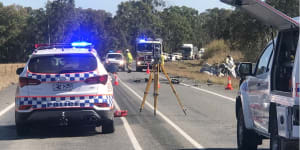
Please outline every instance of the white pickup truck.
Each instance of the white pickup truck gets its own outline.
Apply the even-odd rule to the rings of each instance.
[[[221,0],[224,2],[242,9],[249,13],[266,24],[276,28],[279,30],[277,37],[269,43],[263,51],[258,60],[253,73],[251,63],[241,63],[239,67],[239,73],[242,78],[239,93],[236,99],[237,136],[237,144],[239,150],[257,150],[257,145],[261,144],[263,139],[270,138],[270,150],[299,150],[299,120],[300,74],[300,60],[299,25],[299,17],[295,18],[291,18],[260,0]]]

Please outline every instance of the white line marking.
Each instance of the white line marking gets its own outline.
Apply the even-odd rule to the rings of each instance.
[[[125,119],[127,118],[121,117],[121,119],[124,125],[125,129],[126,130],[132,144],[135,150],[142,150],[142,149],[135,136],[127,120]],[[117,110],[120,110],[120,108],[116,101],[114,101],[115,105]]]
[[[3,115],[15,106],[15,103],[13,103],[11,104],[5,108],[5,109],[0,112],[0,117]]]
[[[213,95],[218,96],[231,101],[235,102],[235,99],[222,95],[208,90],[203,89],[189,85],[188,84],[180,83],[181,84],[185,86],[190,87],[197,90],[208,93]]]
[[[178,126],[162,113],[158,110],[157,111],[157,115],[161,116],[163,119],[177,131],[196,148],[203,149],[204,147],[195,140],[184,131]],[[119,78],[120,83],[121,83],[128,89],[136,96],[142,101],[142,97],[139,95],[132,89],[122,81]],[[146,103],[145,104],[153,110],[154,110],[154,108],[151,104],[146,101]]]

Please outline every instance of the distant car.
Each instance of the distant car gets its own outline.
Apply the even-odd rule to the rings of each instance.
[[[126,60],[123,54],[121,53],[108,53],[106,56],[105,61],[105,65],[106,69],[110,69],[106,67],[108,67],[112,64],[116,65],[117,66],[123,71],[125,71],[126,65]]]
[[[19,76],[19,84],[17,88],[15,99],[15,118],[17,134],[22,135],[26,134],[29,126],[34,125],[40,126],[43,125],[65,126],[80,125],[102,126],[102,132],[106,133],[110,133],[114,132],[114,117],[113,113],[114,107],[113,88],[110,77],[101,62],[96,51],[89,47],[77,47],[76,44],[72,45],[57,45],[53,44],[50,46],[43,46],[36,49],[26,64],[24,68],[20,68],[16,71]]]
[[[182,60],[182,53],[173,53],[172,55],[174,56],[176,60]]]

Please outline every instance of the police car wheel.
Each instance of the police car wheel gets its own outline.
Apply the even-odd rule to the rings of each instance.
[[[107,120],[103,123],[102,128],[102,133],[106,134],[109,133],[113,133],[115,131],[114,120],[112,119],[108,119],[110,120]]]
[[[277,120],[275,116],[272,120],[273,124],[272,122],[273,125],[271,129],[270,144],[270,150],[283,150],[286,149],[281,146],[283,146],[280,138],[278,135]]]
[[[18,136],[24,136],[28,134],[28,127],[26,125],[22,124],[16,124],[16,132]]]
[[[237,140],[238,150],[257,150],[257,146],[256,142],[258,137],[253,131],[246,129],[244,122],[244,118],[242,109],[239,109],[237,124]]]

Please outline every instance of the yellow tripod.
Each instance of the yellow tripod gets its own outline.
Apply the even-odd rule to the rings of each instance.
[[[143,110],[146,100],[148,93],[150,89],[153,77],[153,73],[154,75],[154,115],[156,115],[157,106],[159,93],[159,87],[158,89],[159,79],[159,74],[160,68],[166,77],[174,94],[176,97],[179,104],[185,115],[186,115],[186,111],[183,106],[179,97],[171,81],[171,80],[166,72],[164,68],[164,66],[159,63],[160,64],[153,64],[152,68],[152,72],[150,73],[148,82],[145,90],[143,99],[142,103],[140,107],[140,113]]]

